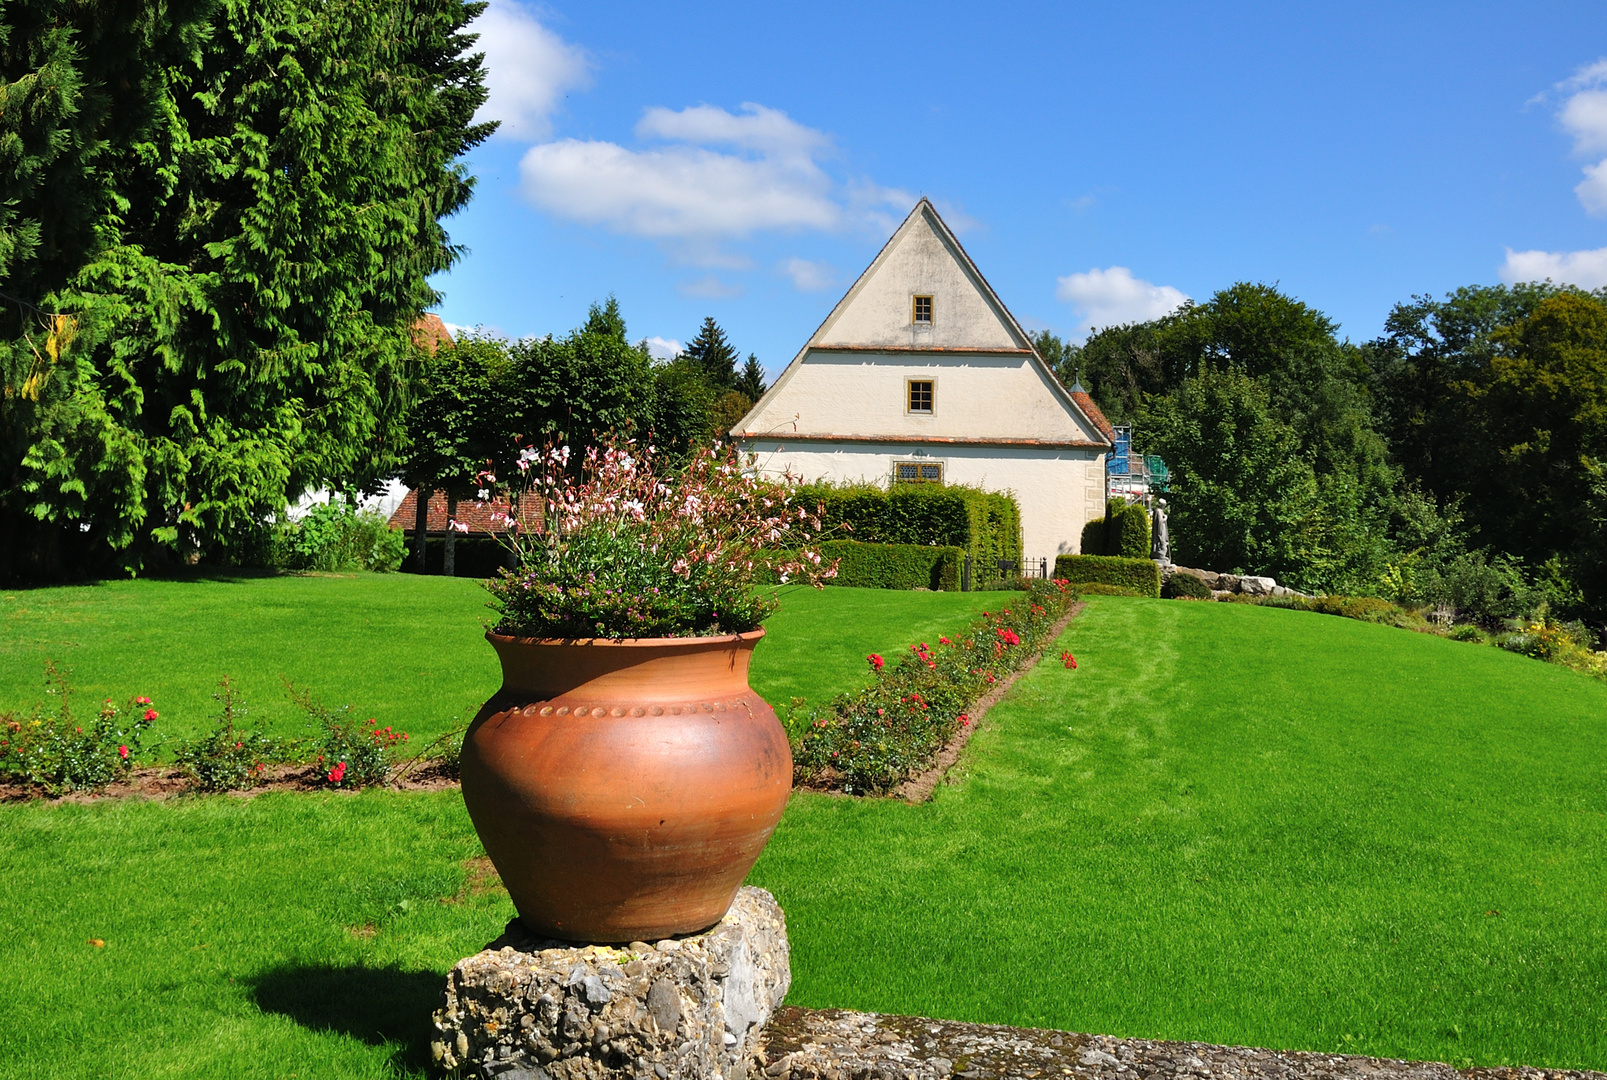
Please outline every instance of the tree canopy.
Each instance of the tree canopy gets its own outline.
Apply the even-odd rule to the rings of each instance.
[[[416,358],[408,329],[436,297],[427,279],[457,259],[441,221],[468,201],[473,183],[456,159],[492,130],[470,121],[484,97],[482,64],[463,28],[484,5],[456,0],[333,0],[221,0],[213,4],[150,6],[36,1],[7,5],[7,35],[0,49],[5,99],[30,105],[0,112],[0,164],[8,188],[0,231],[0,290],[17,299],[0,310],[0,532],[4,566],[23,574],[91,570],[223,549],[307,487],[361,488],[395,471]]]

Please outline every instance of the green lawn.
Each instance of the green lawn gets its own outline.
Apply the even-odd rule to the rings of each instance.
[[[1106,1032],[1498,1064],[1607,1067],[1607,685],[1496,650],[1329,617],[1248,606],[1095,598],[1059,645],[1078,654],[1077,672],[1049,662],[1027,675],[972,743],[959,781],[923,807],[799,794],[752,878],[781,898],[793,936],[794,1002]],[[454,901],[476,846],[458,795],[381,793],[0,807],[0,1059],[14,1076],[380,1076],[422,1074],[425,1023],[447,966],[494,935],[512,908],[496,894]],[[956,598],[880,593],[869,605],[908,599],[933,611]],[[848,683],[859,677],[864,645],[843,646]]]
[[[184,580],[131,580],[87,586],[0,592],[0,710],[22,709],[43,698],[43,665],[48,658],[68,668],[80,704],[149,694],[163,716],[154,730],[171,738],[190,737],[209,727],[216,707],[210,696],[224,674],[234,677],[255,721],[283,735],[303,734],[306,723],[283,689],[287,678],[329,705],[350,704],[366,715],[425,739],[467,720],[499,685],[498,664],[480,632],[492,614],[477,580],[403,575],[232,576],[212,574]],[[756,655],[753,686],[770,701],[783,705],[796,695],[819,701],[867,680],[866,653],[890,652],[963,622],[998,594],[938,594],[830,588],[786,590]]]

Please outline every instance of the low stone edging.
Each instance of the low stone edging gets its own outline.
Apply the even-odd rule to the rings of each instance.
[[[1419,1080],[1607,1080],[1607,1073],[1579,1070],[1551,1070],[1526,1067],[1456,1069],[1446,1064],[1318,1053],[1112,1037],[837,1010],[811,1010],[787,1007],[778,1010],[765,1031],[761,1049],[767,1080],[1034,1080]]]

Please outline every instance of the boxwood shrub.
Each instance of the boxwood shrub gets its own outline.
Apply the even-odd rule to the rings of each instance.
[[[973,557],[975,567],[996,566],[1001,558],[1019,563],[1022,557],[1020,511],[1013,496],[961,485],[947,484],[896,484],[887,490],[872,484],[840,485],[817,483],[799,487],[797,496],[802,505],[821,505],[823,524],[848,539],[867,544],[898,544],[960,548]]]
[[[1136,595],[1154,597],[1160,596],[1160,570],[1158,564],[1149,559],[1090,555],[1061,555],[1055,561],[1055,575],[1066,579],[1074,584],[1099,583],[1126,587],[1133,590]]]
[[[1213,595],[1212,589],[1200,578],[1190,573],[1174,572],[1162,585],[1161,594],[1164,598],[1211,599]]]
[[[1142,505],[1121,499],[1108,501],[1105,516],[1091,520],[1084,527],[1081,537],[1080,554],[1135,558],[1148,558],[1151,552],[1150,518]]]
[[[849,540],[834,540],[819,545],[825,560],[838,560],[838,574],[831,584],[884,589],[910,589],[925,588],[944,591],[959,591],[964,549],[957,546],[931,546],[912,544],[891,544],[865,543]]]

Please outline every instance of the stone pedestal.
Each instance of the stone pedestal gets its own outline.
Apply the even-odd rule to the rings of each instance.
[[[433,1057],[439,1066],[466,1074],[514,1080],[745,1080],[758,1049],[757,1034],[784,997],[790,984],[789,950],[783,913],[769,892],[744,886],[724,919],[702,934],[648,944],[582,946],[533,937],[516,921],[483,951],[458,963],[449,975],[442,1006],[434,1015]]]

